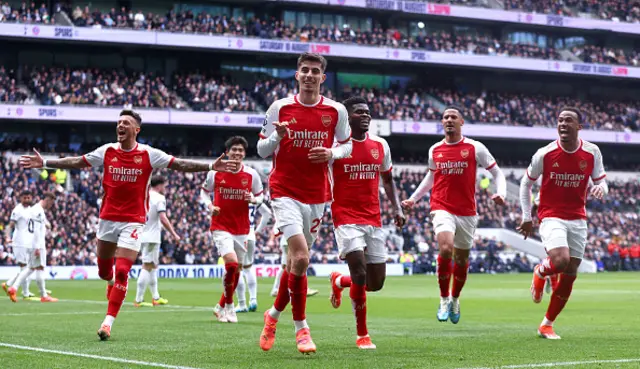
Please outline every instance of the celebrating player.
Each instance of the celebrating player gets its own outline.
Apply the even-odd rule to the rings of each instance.
[[[481,165],[488,170],[496,181],[497,192],[492,198],[496,204],[503,205],[506,194],[506,179],[490,152],[482,143],[462,136],[461,128],[465,124],[461,112],[457,107],[447,107],[444,111],[442,122],[446,138],[429,148],[428,173],[409,199],[403,201],[403,206],[410,208],[433,187],[430,203],[432,220],[439,248],[439,254],[437,260],[437,273],[441,299],[436,318],[443,323],[450,319],[452,323],[457,324],[460,318],[459,296],[467,278],[469,253],[471,248],[477,223],[476,202],[475,198],[477,165]],[[451,278],[453,274],[453,281],[450,292]],[[452,267],[452,255],[454,263]]]
[[[257,310],[257,277],[255,269],[253,266],[255,254],[256,234],[260,232],[264,227],[255,228],[256,217],[256,213],[260,213],[261,217],[261,225],[264,218],[267,222],[272,216],[272,211],[267,203],[265,202],[259,205],[249,204],[249,216],[250,228],[247,243],[247,248],[242,265],[242,269],[236,290],[238,301],[238,306],[235,313],[254,312]],[[249,306],[246,305],[246,290],[248,286],[249,292]]]
[[[34,225],[31,220],[30,209],[32,205],[32,195],[31,191],[25,190],[20,195],[20,202],[13,210],[10,216],[10,221],[5,231],[5,241],[8,246],[11,243],[16,262],[19,266],[19,270],[17,274],[6,282],[1,285],[6,294],[15,302],[17,297],[9,295],[9,288],[13,286],[24,271],[30,271],[27,267],[29,260],[29,250],[33,247]],[[22,288],[22,292],[25,299],[29,298],[29,284],[28,279],[23,279],[21,283],[17,286]]]
[[[112,325],[126,296],[129,272],[138,255],[140,248],[139,237],[145,223],[148,209],[149,183],[153,168],[168,168],[183,172],[200,172],[214,169],[220,171],[236,170],[239,164],[232,160],[223,160],[221,155],[215,162],[209,164],[176,158],[152,147],[137,142],[137,136],[140,132],[142,119],[138,113],[126,109],[121,112],[116,126],[117,142],[104,145],[86,155],[66,158],[46,160],[34,149],[36,155],[25,155],[20,158],[20,165],[25,168],[42,168],[81,169],[89,167],[104,167],[102,183],[104,194],[100,212],[97,236],[98,273],[101,279],[107,281],[107,297],[109,301],[107,314],[97,333],[102,341],[110,338]]]
[[[161,229],[160,222],[169,233],[173,239],[179,242],[180,238],[174,229],[166,214],[166,199],[164,195],[166,180],[163,176],[155,176],[151,178],[151,188],[149,192],[149,207],[147,215],[147,221],[144,227],[141,237],[141,258],[143,263],[137,283],[136,299],[133,305],[137,307],[144,306],[152,306],[168,304],[168,300],[161,297],[158,291],[158,285],[157,270],[159,263],[159,256],[161,240]],[[144,296],[148,286],[152,295],[152,304],[144,303]]]
[[[241,264],[247,251],[247,239],[250,231],[249,212],[248,204],[260,205],[263,201],[263,185],[257,172],[252,168],[242,165],[237,171],[223,173],[210,170],[202,187],[201,198],[212,213],[211,228],[214,243],[225,264],[225,273],[223,279],[223,292],[219,301],[214,310],[215,317],[221,322],[238,323],[233,301],[233,295],[238,283],[242,266]],[[240,164],[245,157],[248,144],[245,138],[241,136],[235,136],[228,139],[225,144],[227,156]],[[215,194],[212,202],[209,193]]]
[[[55,203],[56,197],[54,193],[45,192],[43,199],[28,209],[29,213],[28,225],[29,231],[33,233],[32,240],[32,247],[27,248],[28,254],[28,260],[27,267],[22,270],[17,278],[7,292],[10,298],[13,302],[17,301],[16,293],[18,286],[22,285],[30,276],[34,271],[36,275],[36,281],[40,294],[40,302],[56,302],[59,300],[49,296],[45,287],[45,275],[44,268],[46,265],[46,228],[48,223],[45,211],[50,209]]]
[[[263,350],[269,350],[275,342],[276,325],[281,313],[291,300],[298,350],[303,353],[316,352],[316,347],[311,338],[305,315],[306,305],[307,280],[306,273],[309,262],[309,248],[316,238],[326,203],[331,199],[328,171],[328,160],[345,158],[351,151],[350,132],[346,110],[343,105],[320,95],[320,87],[326,78],[325,72],[327,64],[325,58],[318,54],[304,53],[298,58],[296,76],[300,91],[298,95],[278,100],[269,107],[257,147],[259,155],[264,158],[273,155],[273,167],[269,181],[271,198],[277,227],[287,241],[289,262],[283,275],[278,294],[273,307],[264,314],[265,325],[260,338],[260,345]],[[335,139],[340,145],[332,148]]]
[[[385,235],[381,227],[381,216],[378,189],[380,177],[394,212],[395,225],[400,228],[404,225],[405,220],[391,172],[392,164],[389,146],[385,140],[368,133],[371,116],[366,100],[360,97],[353,97],[343,102],[349,114],[349,123],[352,133],[353,148],[350,157],[332,161],[333,191],[332,215],[340,258],[346,260],[349,266],[350,276],[343,276],[337,272],[333,272],[330,277],[332,292],[330,299],[334,308],[338,308],[341,303],[342,290],[350,286],[350,295],[355,316],[357,332],[356,344],[359,349],[375,349],[367,330],[366,319],[366,291],[379,291],[383,286],[386,275],[386,262]]]
[[[560,110],[557,123],[559,139],[538,150],[534,155],[531,163],[521,181],[520,188],[520,199],[523,212],[523,219],[519,229],[526,239],[533,231],[531,208],[531,187],[538,178],[542,177],[538,215],[540,222],[540,235],[548,257],[534,268],[531,290],[532,298],[535,303],[541,303],[545,282],[545,277],[560,274],[560,279],[552,294],[546,314],[538,330],[538,335],[543,338],[561,339],[553,330],[553,323],[569,299],[585,249],[587,240],[586,199],[590,178],[594,181],[589,193],[597,199],[602,199],[608,192],[601,152],[595,144],[579,139],[578,132],[582,127],[582,116],[578,108],[566,107]]]

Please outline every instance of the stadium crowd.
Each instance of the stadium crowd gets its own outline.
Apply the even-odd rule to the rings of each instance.
[[[23,80],[33,93],[31,97],[18,84],[13,71],[0,67],[0,102],[34,103],[36,97],[41,105],[75,104],[82,105],[183,109],[190,108],[197,111],[244,112],[263,112],[275,100],[297,94],[298,90],[294,79],[259,78],[253,75],[254,86],[237,84],[230,76],[217,73],[202,73],[198,71],[174,75],[172,84],[165,83],[163,79],[152,74],[136,73],[127,73],[123,70],[106,71],[93,68],[87,69],[25,66],[22,71]],[[340,91],[333,92],[323,88],[321,93],[330,98],[340,100],[353,96],[361,96],[369,100],[373,118],[399,120],[439,120],[441,115],[432,102],[436,99],[446,105],[453,104],[464,108],[467,121],[471,123],[483,123],[555,127],[555,114],[560,107],[566,105],[576,106],[584,112],[585,128],[601,130],[640,131],[640,103],[632,100],[622,101],[598,99],[584,100],[566,96],[550,96],[541,94],[480,92],[447,89],[438,87],[420,88],[391,86],[386,89],[344,85]]]
[[[114,70],[108,71],[91,68],[87,69],[25,66],[23,70],[23,78],[43,105],[75,104],[80,105],[115,106],[156,108],[167,108],[180,109],[184,108],[172,92],[168,89],[160,78],[152,74],[136,73],[127,73],[121,70]]]
[[[0,22],[34,23],[49,24],[55,24],[55,21],[51,14],[49,9],[45,3],[42,3],[38,8],[35,2],[28,3],[23,1],[20,6],[16,8],[12,7],[8,2],[0,3]],[[60,9],[59,4],[55,9]]]
[[[28,97],[26,93],[19,88],[16,81],[14,73],[12,70],[8,71],[4,66],[0,66],[0,103],[21,103],[25,101]]]
[[[118,11],[114,8],[107,12],[87,7],[76,7],[72,14],[75,25],[81,27],[85,26],[111,28],[122,28],[216,35],[251,36],[272,39],[281,39],[304,42],[324,42],[347,43],[370,46],[419,49],[444,52],[470,54],[507,56],[551,60],[560,60],[560,55],[555,48],[526,43],[516,43],[491,36],[432,29],[425,29],[414,35],[409,35],[396,28],[390,27],[385,29],[377,25],[370,30],[353,29],[348,25],[305,25],[298,27],[274,17],[263,19],[256,17],[248,19],[229,17],[225,15],[212,15],[206,12],[196,13],[190,10],[178,12],[172,9],[164,15],[122,8]],[[573,46],[572,52],[588,63],[600,63],[626,65],[637,65],[638,60],[636,51],[624,50],[613,51],[606,49],[601,52],[602,57],[595,57],[594,52],[599,47],[589,45]],[[556,1],[534,1],[512,0],[506,4],[508,8],[524,6],[538,12],[553,13],[563,13],[566,8]],[[611,57],[611,52],[617,56]]]
[[[20,192],[28,188],[37,195],[50,189],[59,193],[57,204],[48,216],[53,227],[46,238],[50,265],[78,265],[95,264],[95,233],[97,229],[101,173],[95,170],[71,171],[69,175],[70,184],[59,183],[56,172],[23,171],[5,152],[1,158],[3,192],[0,201],[0,227],[5,227]],[[589,243],[585,257],[597,261],[601,270],[640,270],[640,201],[640,185],[635,182],[611,183],[610,195],[603,201],[590,200],[588,204],[589,218]],[[211,245],[211,237],[208,231],[210,216],[199,200],[200,186],[205,177],[204,173],[183,175],[166,170],[161,173],[169,179],[166,194],[168,205],[167,215],[182,239],[179,243],[164,237],[161,257],[162,263],[197,264],[216,264],[219,256]],[[390,204],[383,195],[382,207],[384,228],[387,234],[387,246],[391,254],[412,254],[414,269],[419,272],[433,272],[437,248],[429,216],[428,196],[409,213],[406,227],[400,231],[394,228],[389,209]],[[498,256],[500,252],[509,250],[508,246],[495,240],[477,237],[473,250],[478,252],[471,264],[471,271],[488,272],[529,271],[531,266],[524,254],[504,260]],[[513,230],[520,222],[520,210],[517,204],[509,202],[506,207],[496,207],[486,189],[479,189],[477,197],[480,228],[504,227]],[[331,214],[327,211],[317,240],[312,247],[311,257],[312,263],[335,263],[337,250],[332,227]],[[279,241],[274,235],[271,225],[258,237],[256,263],[271,263],[273,259],[265,258],[266,254],[279,253]],[[404,170],[394,173],[402,198],[408,198],[422,179],[422,172]],[[0,253],[0,264],[13,264],[11,249],[5,244]]]
[[[187,74],[178,74],[174,76],[175,91],[184,99],[189,102],[190,106],[197,111],[249,112],[258,111],[258,106],[251,98],[247,90],[242,88],[236,84],[230,83],[226,77],[208,76],[198,72]]]

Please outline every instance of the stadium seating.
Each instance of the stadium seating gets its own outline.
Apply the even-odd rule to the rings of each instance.
[[[237,85],[230,84],[225,77],[219,77],[207,76],[196,72],[186,75],[176,75],[174,88],[180,96],[190,103],[191,107],[197,111],[222,111],[227,112],[258,111],[258,106],[249,95],[248,91]]]
[[[50,217],[52,231],[47,239],[51,264],[66,265],[95,264],[95,235],[98,217],[98,202],[101,192],[99,171],[73,171],[70,177],[74,188],[67,192],[64,187],[54,183],[51,172],[44,179],[35,171],[30,172],[19,169],[16,163],[3,155],[1,160],[4,171],[2,187],[11,190],[0,202],[0,224],[7,224],[9,215],[21,190],[27,188],[37,193],[49,190],[58,191],[60,197]],[[633,182],[623,183],[611,183],[611,192],[604,201],[589,200],[588,204],[589,218],[589,243],[585,257],[597,261],[604,270],[640,270],[640,222],[637,217],[640,212],[640,184]],[[207,231],[210,217],[199,199],[200,186],[204,179],[204,174],[182,174],[166,170],[161,172],[170,180],[167,187],[168,215],[182,240],[178,245],[165,237],[163,244],[162,263],[175,263],[216,264],[219,256],[211,246],[212,239]],[[390,203],[383,198],[383,222],[387,235],[387,246],[391,253],[412,252],[418,256],[415,266],[419,270],[429,272],[437,251],[429,216],[428,197],[409,212],[407,226],[400,232],[394,229],[390,215]],[[515,270],[528,271],[531,265],[523,254],[506,262],[496,255],[509,247],[494,240],[478,238],[473,248],[484,256],[471,261],[471,270],[478,272],[505,272]],[[512,229],[519,225],[521,213],[518,203],[509,202],[505,208],[496,206],[487,192],[479,190],[477,197],[480,228],[502,227]],[[330,211],[324,217],[318,239],[312,246],[311,258],[314,263],[335,263],[337,250],[334,238]],[[422,179],[422,173],[406,170],[395,173],[401,198],[408,198]],[[268,227],[268,232],[258,235],[258,260],[264,260],[264,254],[279,253],[279,244],[273,233],[272,227]],[[0,265],[13,263],[9,248],[5,248],[5,252],[0,254]]]
[[[250,112],[264,112],[273,101],[297,93],[296,81],[292,79],[262,79],[252,75],[253,85],[241,85],[233,81],[231,77],[218,73],[186,72],[174,75],[172,84],[165,84],[164,80],[152,74],[133,73],[122,70],[113,70],[31,67],[25,66],[22,73],[24,81],[40,104],[47,105],[67,104],[185,109],[190,108],[197,111]],[[340,100],[353,96],[363,96],[369,101],[373,118],[400,120],[440,120],[441,112],[432,103],[431,97],[447,105],[455,105],[464,107],[467,121],[471,123],[483,123],[554,127],[557,110],[565,105],[577,106],[584,112],[585,128],[599,130],[640,131],[640,104],[636,101],[618,101],[599,99],[586,100],[571,97],[521,93],[465,92],[440,87],[399,89],[392,87],[386,90],[346,85],[336,93],[323,88],[322,92],[327,97]],[[12,72],[0,67],[0,101],[33,103],[34,102],[16,82]]]
[[[47,24],[55,24],[55,21],[44,2],[38,7],[36,7],[35,2],[29,4],[23,1],[20,7],[13,7],[7,2],[0,2],[0,22],[36,23]]]
[[[150,74],[146,75],[141,73],[132,74],[124,71],[91,69],[51,68],[26,66],[23,71],[24,78],[42,105],[72,104],[83,105],[116,106],[168,108],[178,109],[185,108],[164,84],[161,79]]]
[[[7,71],[4,66],[0,66],[0,102],[9,103],[20,103],[24,102],[27,98],[27,94],[20,89],[15,78],[13,71]]]

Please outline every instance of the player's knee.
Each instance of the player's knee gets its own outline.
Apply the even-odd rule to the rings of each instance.
[[[563,255],[558,255],[554,257],[551,260],[555,268],[558,272],[565,272],[565,271],[568,267],[570,263],[570,257]]]
[[[110,269],[100,269],[100,267],[98,272],[99,276],[102,280],[109,280],[113,277],[112,270]]]
[[[350,275],[353,282],[354,283],[359,285],[363,285],[365,284],[367,279],[366,270],[365,268],[350,268]]]
[[[308,254],[300,253],[291,256],[291,263],[294,268],[304,268],[308,267],[309,263],[309,258]]]
[[[131,268],[132,263],[128,260],[117,259],[116,261],[115,272],[115,280],[121,282],[127,281],[129,272]]]
[[[383,277],[379,279],[373,279],[367,282],[367,291],[372,292],[380,291],[383,287],[384,286],[385,278]]]
[[[439,255],[440,255],[444,258],[448,259],[452,258],[453,254],[453,243],[445,243],[447,242],[439,244]]]

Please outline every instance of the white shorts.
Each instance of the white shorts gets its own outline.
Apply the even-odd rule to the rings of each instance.
[[[568,247],[570,251],[570,256],[574,258],[582,259],[584,254],[587,240],[587,224],[586,220],[565,220],[557,218],[544,218],[541,223],[539,229],[543,244],[547,251],[561,247]]]
[[[233,235],[228,232],[224,231],[212,231],[212,235],[214,244],[217,249],[220,256],[226,255],[230,253],[235,253],[239,262],[242,263],[244,259],[247,249],[247,235]]]
[[[363,251],[365,254],[367,264],[381,264],[386,262],[387,254],[385,244],[385,235],[381,228],[368,225],[341,225],[334,230],[340,258],[344,260],[347,254],[356,251]]]
[[[16,263],[19,264],[26,265],[29,263],[30,253],[30,248],[21,247],[17,246],[13,246],[12,248]]]
[[[284,236],[281,236],[280,239],[280,247],[279,245],[281,252],[281,265],[286,265],[287,263],[287,258],[288,246],[287,241]]]
[[[254,263],[255,251],[255,245],[256,243],[255,236],[252,240],[250,236],[247,240],[246,245],[246,252],[243,260],[242,261],[242,265],[244,266],[248,266],[253,264]]]
[[[299,201],[289,198],[284,197],[273,199],[271,203],[278,230],[283,233],[283,237],[288,240],[289,238],[298,234],[303,234],[307,242],[309,249],[317,237],[317,236],[324,212],[326,203],[314,204],[305,204]]]
[[[442,232],[450,232],[454,234],[454,247],[460,249],[467,250],[471,249],[474,239],[474,235],[478,220],[478,216],[457,216],[443,210],[436,210],[431,213],[433,226],[436,236]]]
[[[33,269],[41,267],[46,267],[46,249],[28,249],[29,253],[29,257],[28,268]],[[36,250],[40,251],[38,256],[36,256]]]
[[[142,234],[144,224],[140,223],[116,222],[100,219],[98,225],[97,239],[104,241],[114,243],[119,247],[130,249],[139,252],[141,245],[139,238]]]
[[[160,243],[141,243],[141,259],[142,263],[152,263],[159,266],[159,259]]]

